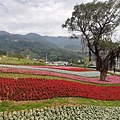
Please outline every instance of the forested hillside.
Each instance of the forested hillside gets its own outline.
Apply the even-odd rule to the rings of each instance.
[[[34,33],[30,33],[26,35],[15,34],[11,34],[5,31],[0,31],[0,54],[6,54],[10,56],[15,56],[19,54],[22,56],[27,57],[25,56],[30,55],[31,60],[32,59],[34,58],[38,59],[40,58],[45,60],[46,56],[46,52],[49,61],[55,61],[62,60],[67,61],[71,59],[77,60],[80,59],[81,55],[79,49],[82,49],[78,47],[78,42],[80,42],[81,41],[73,40],[68,39],[70,38],[64,37],[56,37],[42,36]]]

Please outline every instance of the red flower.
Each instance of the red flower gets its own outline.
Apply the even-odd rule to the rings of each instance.
[[[9,78],[0,78],[0,99],[3,100],[14,100],[18,101],[23,100],[23,101],[30,100],[39,100],[52,98],[57,97],[82,97],[95,99],[104,100],[120,100],[120,86],[106,86],[108,87],[103,86],[99,86],[87,84],[83,84],[76,82],[67,81],[63,80],[48,80],[44,79],[28,78],[18,78],[18,80],[16,80]]]

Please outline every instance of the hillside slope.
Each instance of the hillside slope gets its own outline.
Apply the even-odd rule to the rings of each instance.
[[[61,41],[63,41],[63,40],[62,38],[61,40],[59,36],[59,40],[58,39],[57,37],[47,37],[39,35],[34,33],[30,33],[26,35],[15,34],[11,34],[5,31],[0,31],[0,51],[1,53],[6,52],[9,56],[13,56],[18,53],[24,56],[30,55],[31,58],[40,58],[45,59],[47,52],[48,58],[48,60],[52,61],[61,60],[65,60],[67,61],[71,59],[79,59],[80,57],[81,56],[77,54],[61,47],[58,47]],[[56,42],[52,42],[56,40],[60,42],[58,42],[59,44],[56,43]],[[63,44],[65,45],[66,44],[62,42],[62,44]],[[53,41],[50,41],[52,40],[53,38]]]

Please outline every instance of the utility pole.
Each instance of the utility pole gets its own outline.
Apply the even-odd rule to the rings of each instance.
[[[47,52],[46,55],[46,64],[48,60],[47,59]]]

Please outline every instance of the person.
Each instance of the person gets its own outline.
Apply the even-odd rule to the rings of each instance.
[[[115,66],[113,69],[114,73],[115,73],[116,69]]]

